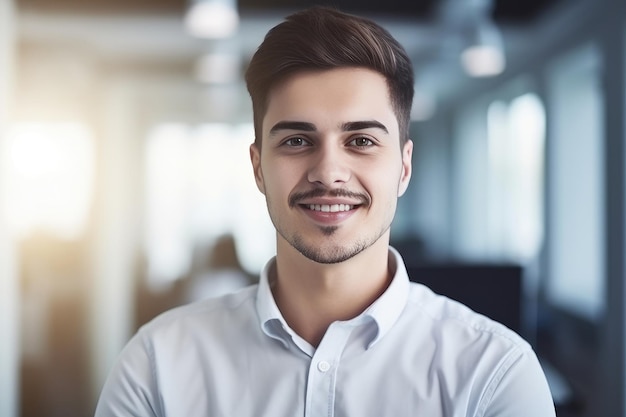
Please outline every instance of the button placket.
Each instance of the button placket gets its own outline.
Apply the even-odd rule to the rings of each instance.
[[[328,329],[326,334],[314,354],[311,361],[307,385],[305,413],[305,417],[314,416],[316,417],[323,416],[333,417],[334,413],[335,390],[336,378],[341,356],[353,327],[340,323],[333,323]]]

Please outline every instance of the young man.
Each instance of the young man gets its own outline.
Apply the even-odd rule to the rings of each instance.
[[[383,29],[372,22],[322,7],[294,14],[270,31],[251,61],[246,79],[253,103],[256,139],[250,150],[257,186],[265,196],[270,215],[277,232],[277,254],[263,270],[259,285],[231,295],[185,306],[164,314],[142,328],[126,348],[103,389],[96,416],[176,416],[291,417],[296,416],[395,417],[416,416],[439,417],[553,417],[555,413],[547,383],[532,348],[512,331],[418,284],[410,284],[401,256],[389,246],[389,232],[398,199],[406,190],[411,174],[412,142],[407,138],[414,74],[404,49]]]

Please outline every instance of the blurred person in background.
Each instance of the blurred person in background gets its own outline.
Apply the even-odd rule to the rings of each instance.
[[[196,251],[198,265],[185,284],[185,303],[193,302],[228,294],[251,284],[254,280],[243,268],[238,258],[235,237],[231,234],[226,234],[218,237],[208,253],[201,249]]]
[[[277,252],[263,270],[258,284],[235,293],[170,310],[141,328],[122,352],[103,389],[96,416],[317,416],[552,417],[556,414],[546,380],[531,346],[511,330],[449,299],[435,294],[422,284],[410,283],[402,257],[390,245],[390,227],[399,197],[406,191],[411,175],[412,143],[407,135],[413,92],[413,69],[405,51],[388,32],[372,21],[318,6],[292,15],[269,32],[251,61],[246,77],[253,104],[256,139],[249,149],[258,188],[265,195],[269,213],[277,232]]]

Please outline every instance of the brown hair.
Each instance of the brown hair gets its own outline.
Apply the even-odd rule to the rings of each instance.
[[[314,7],[288,16],[285,21],[270,30],[252,58],[245,76],[253,106],[254,124],[257,146],[261,147],[262,121],[268,106],[268,96],[272,87],[296,72],[306,70],[324,70],[342,67],[360,67],[373,70],[383,75],[387,81],[392,106],[399,124],[401,146],[408,140],[410,113],[414,91],[414,77],[411,63],[403,47],[393,38],[389,32],[371,20],[348,14],[326,7]]]

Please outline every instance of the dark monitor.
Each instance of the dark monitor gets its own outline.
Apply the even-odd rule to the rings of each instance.
[[[437,264],[431,265],[411,266],[407,268],[410,280],[424,284],[437,293],[459,301],[475,311],[491,318],[503,324],[518,333],[522,333],[522,280],[523,270],[521,266],[515,265],[497,265]]]

